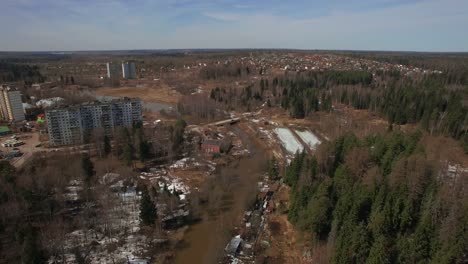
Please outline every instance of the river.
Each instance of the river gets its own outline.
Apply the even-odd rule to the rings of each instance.
[[[223,256],[224,248],[230,239],[233,228],[241,223],[244,211],[251,205],[255,198],[257,193],[257,183],[264,170],[265,158],[264,151],[254,146],[247,134],[236,126],[232,126],[233,132],[237,134],[242,140],[244,144],[249,147],[250,155],[219,169],[218,170],[215,177],[207,182],[206,190],[208,193],[209,200],[208,205],[203,207],[203,216],[201,221],[191,226],[185,234],[182,246],[177,250],[174,263],[179,264],[193,263],[194,264],[217,263],[218,259]]]

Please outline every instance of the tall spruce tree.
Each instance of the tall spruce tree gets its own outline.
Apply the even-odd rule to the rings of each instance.
[[[94,166],[88,154],[84,154],[82,157],[82,166],[84,178],[84,180],[88,185],[91,181],[91,180],[95,173],[94,168]]]
[[[110,138],[106,135],[104,137],[104,152],[106,156],[110,154],[112,149]]]
[[[142,196],[140,202],[140,218],[143,224],[146,225],[154,225],[157,217],[157,212],[154,204],[150,196],[146,187],[144,187],[142,192]]]

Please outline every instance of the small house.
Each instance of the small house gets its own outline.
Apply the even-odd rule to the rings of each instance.
[[[239,235],[235,237],[231,239],[231,240],[225,248],[225,251],[227,255],[232,256],[236,256],[240,250],[241,244],[243,241],[243,239]]]
[[[8,126],[0,126],[0,136],[3,136],[11,134],[12,132]]]
[[[224,153],[228,151],[230,146],[231,145],[220,140],[216,140],[208,139],[202,142],[201,148],[204,152],[209,153]]]

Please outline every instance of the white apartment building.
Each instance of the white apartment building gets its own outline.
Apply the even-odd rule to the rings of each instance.
[[[25,118],[21,96],[21,92],[14,88],[4,85],[0,86],[0,115],[3,120],[7,120],[13,122],[19,122],[25,120]]]
[[[136,79],[136,71],[135,62],[131,61],[127,61],[129,62],[123,62],[122,65],[122,70],[123,78],[126,79]]]
[[[46,118],[49,135],[49,144],[55,146],[88,143],[94,130],[98,129],[102,129],[105,135],[112,136],[116,128],[121,127],[129,127],[142,120],[142,108],[141,101],[137,99],[124,98],[107,102],[90,102],[78,105],[63,108],[51,109],[46,111]]]
[[[73,106],[75,107],[71,107],[59,109],[55,109],[46,111],[46,118],[48,129],[49,137],[49,141],[51,145],[67,145],[80,144],[82,141],[82,131],[80,111],[79,107]]]

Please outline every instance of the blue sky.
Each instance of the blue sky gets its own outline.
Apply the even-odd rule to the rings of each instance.
[[[75,50],[144,49],[197,48],[277,48],[322,49],[384,50],[434,51],[468,51],[468,0],[330,0],[326,1],[310,0],[124,0],[0,0],[0,51],[24,51],[37,50],[50,51]]]

